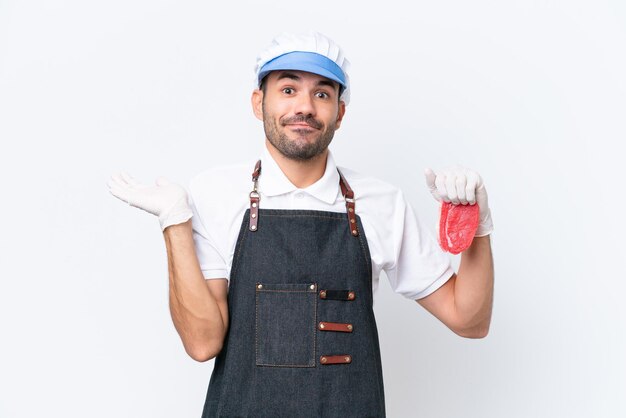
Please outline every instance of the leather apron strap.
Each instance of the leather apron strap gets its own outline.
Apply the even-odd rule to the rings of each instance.
[[[341,191],[346,203],[346,207],[349,225],[349,229],[354,237],[358,237],[359,233],[356,218],[354,192],[339,169],[337,168],[338,173],[340,178],[339,183]],[[250,218],[249,229],[252,233],[258,230],[259,209],[260,195],[257,189],[258,183],[258,179],[261,173],[261,160],[258,160],[252,173],[253,189],[250,193],[249,197],[250,201]]]

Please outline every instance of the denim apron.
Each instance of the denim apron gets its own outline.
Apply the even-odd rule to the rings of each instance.
[[[228,303],[230,325],[221,352],[216,358],[202,417],[385,417],[383,381],[377,330],[373,311],[372,278],[370,254],[360,219],[356,214],[353,192],[340,172],[340,184],[346,203],[347,213],[306,210],[276,210],[259,208],[260,197],[256,188],[261,169],[259,160],[253,174],[254,188],[250,195],[250,208],[245,212],[234,254],[229,286]]]

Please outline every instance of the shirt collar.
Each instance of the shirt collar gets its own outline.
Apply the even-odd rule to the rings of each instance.
[[[267,196],[275,196],[292,192],[298,189],[284,174],[265,146],[264,145],[261,159],[262,163],[262,171],[259,180],[259,191]],[[300,189],[310,195],[328,204],[333,204],[336,200],[339,189],[339,176],[335,162],[329,149],[327,158],[325,171],[322,177],[314,183],[306,188]]]

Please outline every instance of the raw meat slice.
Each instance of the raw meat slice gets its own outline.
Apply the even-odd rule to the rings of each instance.
[[[470,205],[457,205],[447,202],[442,202],[440,216],[438,237],[439,243],[442,249],[453,254],[458,254],[468,248],[471,244],[479,223],[479,208],[478,204]]]

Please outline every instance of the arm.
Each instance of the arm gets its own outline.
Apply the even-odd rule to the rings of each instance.
[[[416,301],[458,335],[469,338],[483,338],[488,334],[492,311],[493,299],[494,277],[493,262],[489,235],[481,237],[475,237],[470,247],[462,253],[458,274],[453,275],[447,282],[436,291],[426,297]]]
[[[484,338],[488,333],[492,313],[494,276],[493,261],[489,234],[493,231],[493,227],[486,189],[480,175],[474,171],[458,166],[437,173],[429,169],[425,171],[426,181],[432,195],[438,201],[450,202],[456,205],[465,204],[479,204],[479,223],[472,243],[462,254],[458,274],[454,274],[446,283],[433,293],[416,301],[430,312],[458,335],[469,338]]]
[[[221,350],[228,325],[227,294],[227,280],[205,280],[199,265],[193,239],[191,219],[194,214],[188,204],[187,194],[184,188],[163,178],[158,178],[154,186],[142,184],[126,173],[122,172],[111,177],[107,184],[112,195],[131,205],[157,216],[163,232],[167,251],[170,294],[170,309],[173,321],[188,354],[197,361],[206,361],[216,356]]]
[[[206,361],[214,357],[221,351],[228,325],[227,290],[227,283],[226,279],[205,280],[200,269],[194,246],[191,219],[184,223],[167,227],[164,232],[168,260],[169,282],[169,302],[171,315],[175,328],[180,336],[186,351],[192,358],[198,361]]]

